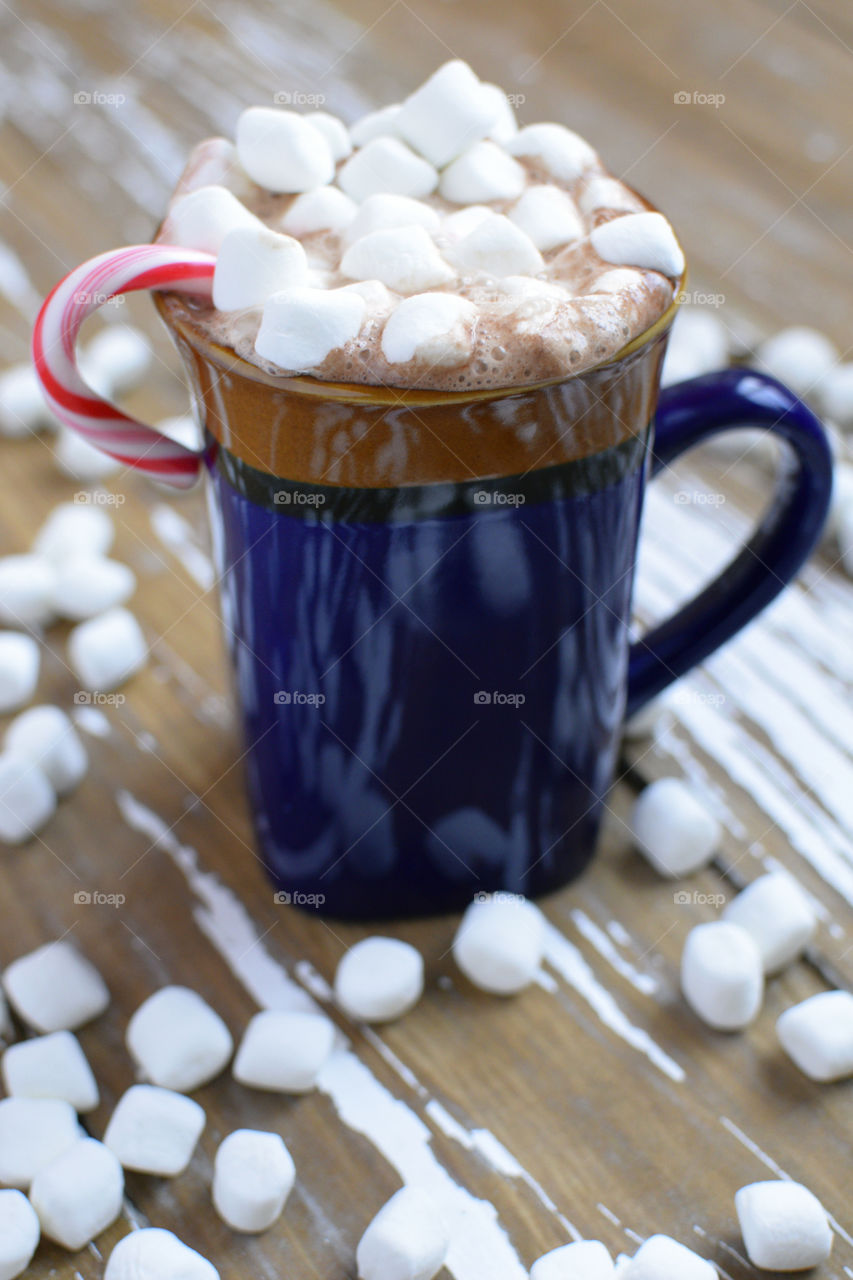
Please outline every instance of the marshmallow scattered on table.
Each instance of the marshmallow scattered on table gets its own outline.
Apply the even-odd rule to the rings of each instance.
[[[798,1068],[813,1080],[827,1082],[844,1079],[853,1075],[853,995],[846,991],[838,990],[819,993],[785,1010],[776,1021],[776,1032],[782,1047]]]
[[[84,1136],[36,1173],[30,1188],[30,1200],[39,1217],[42,1233],[71,1252],[81,1249],[115,1221],[121,1211],[124,1187],[123,1171],[116,1157],[101,1143],[89,1137]]]
[[[574,202],[566,192],[553,185],[538,185],[527,188],[509,211],[508,216],[530,239],[538,250],[546,251],[563,245],[584,236],[584,226]]]
[[[25,1189],[29,1187],[37,1172],[78,1141],[82,1134],[74,1109],[68,1102],[58,1099],[11,1097],[0,1101],[0,1182],[12,1187]]]
[[[758,946],[746,930],[725,921],[715,921],[695,926],[688,935],[682,956],[681,985],[686,1000],[697,1015],[712,1028],[728,1031],[738,1030],[752,1023],[760,1010],[764,987],[763,966]]]
[[[259,186],[276,193],[295,193],[308,191],[331,181],[336,170],[333,152],[322,126],[318,127],[308,118],[297,113],[274,108],[252,107],[240,114],[236,130],[236,147],[240,163],[247,173]]]
[[[395,131],[436,167],[444,167],[470,145],[489,134],[490,130],[506,120],[505,110],[495,96],[494,87],[482,84],[468,65],[460,60],[453,60],[444,64],[405,100],[392,121]]]
[[[18,1190],[0,1190],[0,1280],[13,1280],[24,1273],[34,1254],[40,1238],[40,1226],[37,1214],[26,1197]]]
[[[403,363],[415,360],[425,361],[431,366],[454,367],[464,363],[470,356],[473,348],[473,331],[477,313],[477,307],[466,299],[452,293],[422,293],[403,299],[392,312],[385,324],[382,334],[381,351],[389,363]]]
[[[224,1069],[233,1051],[232,1038],[224,1022],[199,994],[189,988],[173,985],[162,988],[146,1000],[133,1015],[127,1027],[126,1040],[129,1051],[146,1079],[156,1085],[181,1092],[189,1092],[213,1079]]]
[[[40,650],[36,641],[29,635],[12,631],[2,631],[0,635],[0,715],[16,710],[32,699],[37,684],[40,666]]]
[[[80,621],[91,618],[125,602],[135,592],[136,580],[133,571],[123,563],[100,556],[81,555],[64,561],[56,566],[56,580],[51,599],[52,610],[59,616],[72,621]]]
[[[347,288],[331,289],[300,287],[280,292],[268,300],[264,307],[262,321],[255,343],[255,350],[261,357],[282,368],[296,372],[309,371],[322,364],[331,351],[341,347],[357,336],[365,317],[367,306],[364,298]]]
[[[300,1011],[268,1010],[254,1015],[247,1027],[236,1054],[233,1067],[234,1077],[242,1084],[256,1088],[286,1093],[304,1093],[315,1087],[319,1073],[332,1050],[335,1032],[333,1023],[323,1015]]]
[[[498,894],[479,897],[466,909],[451,946],[455,962],[470,981],[482,990],[501,995],[515,994],[532,982],[542,962],[545,946],[545,920],[540,910],[531,902],[517,895]]]
[[[442,222],[436,210],[422,201],[406,196],[384,193],[380,193],[366,198],[351,222],[347,225],[344,238],[349,243],[375,231],[398,227],[419,225],[431,233],[438,231]]]
[[[85,484],[89,484],[108,477],[119,471],[121,464],[102,450],[92,445],[76,431],[63,426],[59,431],[53,453],[54,460],[61,471],[70,478]]]
[[[718,1269],[710,1262],[674,1239],[661,1234],[657,1234],[648,1238],[624,1266],[618,1270],[619,1280],[718,1280]]]
[[[833,366],[824,374],[819,391],[820,404],[823,414],[845,431],[849,431],[853,426],[853,362]]]
[[[126,1169],[168,1177],[177,1175],[184,1171],[189,1163],[206,1121],[204,1109],[195,1101],[178,1092],[153,1085],[139,1084],[130,1087],[118,1101],[108,1124],[103,1141]]]
[[[491,213],[476,224],[468,234],[454,244],[448,254],[455,265],[465,272],[475,272],[497,277],[512,275],[534,275],[544,267],[544,262],[538,250],[528,236],[505,215]]]
[[[181,1241],[172,1232],[157,1228],[143,1228],[132,1231],[117,1243],[110,1254],[104,1274],[104,1280],[219,1280],[219,1273],[209,1261]]]
[[[449,1245],[449,1236],[439,1208],[426,1192],[415,1186],[404,1186],[388,1201],[368,1225],[357,1247],[356,1260],[360,1280],[432,1280],[443,1265]]]
[[[597,163],[597,154],[587,141],[561,124],[547,122],[532,124],[523,128],[505,144],[510,154],[528,158],[538,162],[551,176],[564,183],[572,183],[588,168]]]
[[[534,1262],[530,1272],[530,1280],[611,1280],[616,1275],[614,1264],[605,1245],[599,1241],[583,1240],[564,1245],[547,1253]]]
[[[144,665],[148,651],[144,636],[134,615],[122,607],[116,607],[75,626],[68,637],[67,651],[70,665],[84,687],[91,691],[109,692],[119,687]]]
[[[476,142],[449,164],[442,172],[439,183],[439,193],[445,200],[462,205],[512,199],[520,196],[526,184],[526,173],[523,167],[501,147],[493,141],[487,139]]]
[[[113,522],[108,513],[95,504],[87,502],[61,503],[52,510],[37,534],[32,547],[33,554],[58,564],[79,556],[106,556],[114,541],[115,530]]]
[[[220,248],[214,273],[212,294],[214,306],[223,311],[238,310],[260,306],[273,294],[288,288],[305,284],[308,278],[308,262],[305,250],[298,240],[265,227],[255,228],[237,228],[226,235]]]
[[[56,794],[44,772],[38,765],[29,760],[5,751],[0,756],[0,843],[15,845],[25,842],[40,831],[52,816],[56,807]]]
[[[330,113],[321,111],[308,112],[303,118],[322,134],[328,145],[335,162],[348,157],[353,149],[349,131],[342,120]]]
[[[600,224],[592,230],[589,237],[593,248],[605,262],[652,269],[671,277],[679,277],[684,269],[684,256],[669,222],[659,213],[653,212],[622,215]]]
[[[0,557],[0,623],[24,627],[41,627],[53,618],[51,599],[55,585],[56,575],[54,566],[36,555],[20,554]]]
[[[661,376],[661,385],[666,386],[724,368],[729,364],[729,336],[726,327],[718,317],[706,309],[681,306],[678,311],[670,333]]]
[[[0,1064],[5,1089],[11,1097],[48,1098],[65,1100],[79,1113],[86,1113],[96,1108],[100,1099],[97,1083],[82,1048],[72,1032],[62,1030],[18,1042],[6,1049]]]
[[[44,945],[12,962],[3,972],[2,979],[4,989],[14,1010],[32,1028],[43,1033],[61,1030],[74,1030],[97,1017],[108,1007],[110,998],[108,989],[97,969],[68,941],[60,940]]]
[[[0,435],[11,437],[24,437],[43,428],[50,423],[52,416],[43,396],[40,383],[30,362],[8,367],[0,376]]]
[[[295,1180],[295,1165],[282,1139],[277,1133],[241,1129],[233,1132],[224,1139],[216,1152],[212,1192],[214,1207],[223,1220],[236,1231],[254,1233],[268,1229],[279,1217]]]
[[[806,895],[793,876],[783,870],[762,875],[730,901],[723,910],[722,918],[745,929],[752,937],[760,951],[765,973],[776,973],[801,955],[814,933],[817,923],[816,915]]]
[[[404,941],[386,937],[375,936],[366,938],[353,945],[340,960],[335,974],[334,989],[336,1003],[352,1018],[367,1022],[386,1022],[400,1017],[414,1007],[423,992],[424,980],[423,958],[417,949]]]
[[[321,230],[341,231],[352,223],[360,206],[336,186],[325,185],[297,196],[282,217],[280,225],[282,230],[289,235],[300,236]]]
[[[815,1195],[802,1185],[788,1180],[775,1180],[754,1183],[739,1189],[735,1196],[735,1206],[748,1257],[754,1266],[760,1269],[788,1272],[811,1269],[828,1259],[832,1248],[832,1233],[826,1212]]]
[[[174,200],[169,209],[161,238],[162,242],[213,254],[218,253],[225,235],[237,227],[256,228],[262,225],[261,220],[251,213],[232,192],[223,186],[212,185],[199,188]]]
[[[395,103],[367,113],[361,117],[350,126],[350,138],[353,145],[360,147],[377,137],[396,135],[395,122],[401,110],[401,104]]]
[[[371,140],[348,159],[336,177],[338,184],[344,192],[357,202],[361,202],[371,195],[379,193],[393,193],[420,199],[434,191],[438,183],[438,172],[428,161],[417,155],[400,138],[381,136]]]
[[[689,875],[708,863],[718,848],[721,837],[720,825],[687,783],[677,778],[670,777],[657,780],[646,786],[634,805],[628,822],[635,845],[660,874],[670,879]]]
[[[150,344],[143,333],[131,325],[113,324],[102,328],[79,352],[78,366],[85,381],[106,397],[119,395],[138,386],[151,366],[153,354]]]
[[[816,393],[824,377],[839,360],[839,350],[828,337],[815,329],[804,326],[793,326],[784,329],[762,342],[758,347],[756,354],[758,365],[766,372],[780,380],[798,395],[802,396]]]

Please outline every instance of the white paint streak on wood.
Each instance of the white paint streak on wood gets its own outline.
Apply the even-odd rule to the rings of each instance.
[[[150,511],[150,521],[152,529],[161,542],[175,557],[202,590],[207,591],[214,585],[216,577],[211,559],[197,543],[195,533],[190,523],[167,503],[162,502],[153,506]]]
[[[607,933],[602,929],[581,909],[574,909],[571,913],[571,919],[581,934],[612,967],[640,993],[649,996],[654,995],[658,988],[658,982],[653,976],[639,970],[619,953]]]

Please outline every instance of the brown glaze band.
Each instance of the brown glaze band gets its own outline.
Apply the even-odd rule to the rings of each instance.
[[[359,488],[469,481],[480,478],[517,476],[604,452],[645,431],[653,413],[667,336],[676,310],[675,302],[650,328],[622,350],[615,359],[576,375],[533,386],[462,393],[413,391],[363,385],[325,383],[310,377],[276,377],[239,358],[233,350],[213,344],[194,320],[191,302],[177,294],[154,294],[156,304],[186,364],[196,404],[208,432],[231,453],[257,471],[303,483]]]

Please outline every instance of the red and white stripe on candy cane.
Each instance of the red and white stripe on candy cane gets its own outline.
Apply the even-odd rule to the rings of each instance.
[[[139,469],[179,489],[190,488],[200,472],[201,455],[161,434],[98,396],[79,374],[74,346],[84,320],[114,295],[145,289],[161,289],[210,296],[215,259],[211,254],[165,245],[140,245],[107,252],[76,268],[55,287],[43,304],[34,329],[32,347],[35,368],[50,408],[63,423],[77,431],[90,443],[124,464]]]

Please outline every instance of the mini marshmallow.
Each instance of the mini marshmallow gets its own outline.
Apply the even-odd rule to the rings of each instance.
[[[421,226],[404,226],[376,231],[362,237],[348,248],[341,261],[341,272],[350,278],[359,280],[378,279],[390,289],[403,294],[416,293],[450,281],[454,278],[454,272],[443,259],[427,231]]]
[[[126,1169],[167,1177],[178,1175],[187,1168],[206,1121],[204,1109],[196,1102],[180,1093],[152,1085],[140,1084],[130,1087],[118,1101],[108,1124],[103,1141]]]
[[[614,268],[595,278],[586,291],[589,295],[599,293],[612,294],[634,289],[644,284],[643,273],[633,268]]]
[[[30,1200],[38,1215],[43,1234],[70,1251],[81,1249],[115,1221],[121,1211],[124,1188],[123,1172],[117,1159],[102,1143],[84,1136],[35,1174],[30,1191]]]
[[[281,219],[281,229],[289,235],[302,236],[319,230],[341,231],[353,221],[359,208],[356,202],[337,187],[326,185],[297,196]]]
[[[136,618],[127,609],[117,607],[75,626],[69,634],[67,648],[69,663],[84,687],[91,691],[107,692],[119,687],[141,668],[147,657],[147,645]]]
[[[0,843],[15,845],[25,842],[42,829],[54,813],[56,806],[56,796],[54,790],[42,769],[31,761],[4,751],[0,756]]]
[[[376,137],[396,135],[395,122],[401,110],[401,104],[390,104],[384,107],[366,114],[359,118],[350,128],[350,138],[353,146],[362,147]]]
[[[658,1234],[650,1237],[641,1245],[637,1252],[618,1273],[620,1280],[718,1280],[718,1269],[709,1261],[675,1240],[664,1235]]]
[[[0,435],[21,438],[38,431],[49,424],[52,416],[45,400],[32,363],[23,363],[6,369],[0,376]]]
[[[40,652],[38,644],[31,636],[11,631],[0,632],[0,715],[16,710],[32,698],[37,684],[40,666]]]
[[[366,938],[355,944],[344,954],[337,967],[334,983],[335,998],[339,1006],[352,1018],[367,1022],[386,1022],[400,1017],[414,1007],[422,995],[424,983],[423,957],[416,948],[398,939],[375,936]]]
[[[52,510],[36,536],[32,549],[33,554],[58,564],[67,559],[79,556],[105,556],[113,544],[115,531],[112,519],[100,506],[86,502],[61,503]]]
[[[331,152],[333,160],[336,162],[349,156],[353,150],[348,129],[342,120],[330,113],[321,111],[308,112],[303,118],[322,134]]]
[[[317,127],[307,118],[297,113],[274,108],[252,107],[242,113],[237,122],[236,145],[240,162],[247,173],[259,186],[276,193],[294,193],[308,191],[331,181],[335,172],[335,162],[332,150],[321,127]]]
[[[705,806],[688,784],[677,778],[670,777],[657,780],[645,787],[633,807],[629,823],[635,845],[660,874],[669,878],[678,878],[692,874],[710,861],[719,846],[721,830],[718,820]]]
[[[481,99],[494,109],[494,117],[487,136],[491,139],[501,144],[505,144],[518,133],[518,125],[514,110],[507,95],[501,87],[495,84],[484,82],[481,86]]]
[[[403,299],[389,316],[382,333],[381,348],[386,360],[393,364],[417,360],[426,363],[431,367],[455,367],[464,363],[470,356],[473,346],[473,329],[477,314],[477,307],[465,298],[449,293],[422,293]]]
[[[523,192],[526,181],[526,173],[522,166],[494,141],[483,140],[474,143],[443,170],[439,184],[439,192],[443,198],[453,203],[467,204],[514,199]]]
[[[170,207],[159,240],[164,243],[216,254],[228,232],[238,227],[257,228],[263,224],[240,201],[233,193],[224,187],[214,185],[199,188],[173,202]]]
[[[227,1136],[220,1145],[215,1156],[212,1193],[214,1206],[219,1215],[233,1230],[250,1233],[261,1232],[270,1227],[280,1215],[295,1180],[295,1165],[282,1139],[277,1133],[240,1129]]]
[[[114,324],[105,327],[80,350],[78,365],[84,380],[103,395],[110,397],[117,396],[139,385],[150,367],[153,357],[151,346],[143,333],[130,325]]]
[[[724,323],[708,310],[682,306],[677,313],[669,338],[661,377],[662,385],[666,386],[724,368],[729,364],[729,335]]]
[[[803,1185],[787,1180],[757,1182],[740,1188],[735,1195],[735,1206],[748,1257],[754,1266],[761,1269],[786,1272],[810,1269],[827,1260],[832,1250],[832,1232],[826,1212],[817,1197]]]
[[[99,1016],[109,1005],[109,992],[99,972],[66,940],[58,940],[44,945],[12,962],[2,974],[2,983],[11,1004],[20,1017],[32,1028],[43,1033],[61,1030],[74,1030]]]
[[[715,921],[695,926],[688,935],[682,956],[681,973],[681,987],[686,1000],[696,1014],[710,1026],[718,1030],[732,1031],[744,1028],[754,1020],[760,1009],[763,997],[764,981],[761,957],[758,947],[749,934],[738,926],[724,921]]]
[[[636,197],[615,177],[600,175],[592,175],[585,183],[578,201],[578,206],[583,213],[590,216],[600,209],[615,210],[634,213],[641,210],[642,206]]]
[[[2,1059],[2,1076],[7,1093],[14,1097],[62,1099],[67,1102],[79,1113],[89,1112],[98,1106],[99,1098],[98,1086],[87,1059],[76,1037],[70,1031],[62,1030],[15,1043],[6,1050]]]
[[[363,322],[367,308],[364,298],[346,289],[320,289],[301,287],[284,291],[270,298],[264,306],[262,322],[255,343],[255,350],[260,356],[283,369],[299,373],[313,370],[322,364],[331,351],[340,348],[357,336]]]
[[[655,270],[671,277],[679,277],[684,269],[684,256],[671,227],[662,214],[655,212],[644,212],[635,214],[626,214],[600,224],[590,232],[590,243],[599,256],[606,262]]]
[[[56,567],[56,580],[51,599],[52,610],[60,617],[74,621],[80,621],[91,618],[125,602],[133,593],[136,587],[136,577],[127,565],[104,557],[78,556],[64,561]]]
[[[533,903],[518,895],[497,894],[489,896],[479,895],[469,906],[463,916],[453,941],[452,950],[456,964],[474,985],[485,991],[503,995],[515,994],[532,982],[541,964],[545,946],[545,920],[540,911]]]
[[[493,210],[484,205],[471,205],[446,216],[442,220],[438,234],[443,242],[456,243],[464,238],[486,219],[492,216]]]
[[[75,1111],[68,1102],[58,1099],[12,1097],[0,1100],[0,1182],[13,1187],[27,1189],[38,1172],[75,1143],[82,1135]]]
[[[306,284],[308,276],[308,260],[303,246],[296,238],[264,228],[238,228],[226,235],[220,248],[213,279],[213,303],[216,308],[223,311],[240,310],[262,305],[272,295],[285,289]]]
[[[757,362],[762,369],[788,386],[799,396],[813,394],[819,390],[822,381],[839,359],[838,349],[828,337],[815,329],[803,326],[794,326],[782,330],[759,345],[756,353]]]
[[[784,1011],[777,1020],[776,1031],[782,1047],[798,1068],[811,1079],[821,1082],[840,1080],[853,1075],[853,995],[846,991],[839,990],[819,993]]]
[[[154,1084],[181,1092],[190,1092],[211,1080],[224,1069],[233,1052],[233,1040],[223,1020],[195,991],[179,986],[166,986],[149,997],[132,1016],[126,1031],[126,1044],[143,1076]]]
[[[254,185],[241,167],[234,142],[221,136],[205,139],[194,147],[176,189],[176,195],[182,195],[199,188],[213,185],[225,187],[242,200],[250,200],[254,192]]]
[[[825,373],[821,382],[819,399],[823,414],[844,430],[849,431],[853,426],[853,363],[835,365]]]
[[[441,223],[439,216],[433,208],[422,202],[406,196],[379,193],[367,197],[360,207],[356,216],[346,229],[344,240],[350,243],[377,230],[418,225],[433,233],[439,230]]]
[[[404,1186],[390,1198],[368,1225],[357,1247],[356,1258],[359,1280],[432,1280],[444,1263],[449,1245],[449,1235],[438,1206],[427,1193],[416,1186]]]
[[[394,121],[395,130],[435,166],[442,168],[473,143],[484,137],[505,118],[504,109],[496,99],[493,88],[483,85],[468,65],[459,59],[444,64],[421,86],[406,99]]]
[[[507,150],[514,156],[523,156],[535,161],[560,182],[568,184],[574,182],[584,170],[595,164],[598,158],[593,148],[579,135],[559,124],[551,123],[537,123],[525,127],[506,143]]]
[[[605,1245],[598,1241],[584,1240],[571,1243],[553,1250],[539,1258],[533,1265],[530,1272],[530,1280],[612,1280],[616,1273],[612,1259]]]
[[[527,235],[507,217],[493,213],[478,222],[471,231],[453,246],[448,255],[461,270],[501,277],[508,275],[534,275],[545,267],[541,255]]]
[[[40,627],[52,619],[51,597],[55,584],[56,574],[53,566],[34,555],[11,555],[0,558],[0,622],[25,627]]]
[[[0,1190],[0,1280],[14,1280],[26,1270],[34,1254],[40,1238],[40,1226],[37,1214],[26,1197],[19,1190]]]
[[[404,195],[418,199],[429,195],[438,185],[438,173],[434,167],[415,153],[399,138],[381,136],[370,141],[350,157],[337,175],[337,183],[345,193],[358,202],[376,193],[390,193]]]
[[[203,430],[196,419],[191,413],[172,415],[156,422],[156,429],[166,435],[189,448],[198,451],[203,448],[204,440]],[[174,491],[174,496],[180,496],[180,491]]]
[[[559,188],[551,185],[541,185],[528,188],[509,212],[508,216],[530,239],[538,250],[545,251],[561,246],[579,238],[585,234],[584,226],[573,201],[569,195]]]
[[[90,484],[115,474],[120,468],[120,463],[102,450],[92,445],[76,431],[62,426],[58,432],[53,454],[54,460],[62,473],[72,479],[85,484]]]
[[[247,1027],[237,1052],[233,1067],[234,1077],[242,1084],[260,1089],[286,1093],[304,1093],[314,1088],[320,1071],[332,1050],[334,1039],[334,1024],[324,1015],[297,1011],[267,1010],[254,1015]]]
[[[132,1231],[121,1239],[112,1250],[104,1274],[104,1280],[220,1280],[219,1273],[209,1261],[178,1239],[172,1232],[157,1228],[143,1228]]]
[[[752,937],[760,950],[765,974],[776,973],[801,955],[814,933],[817,923],[816,915],[807,897],[792,875],[780,870],[761,876],[730,901],[723,910],[722,918],[745,929]]]

